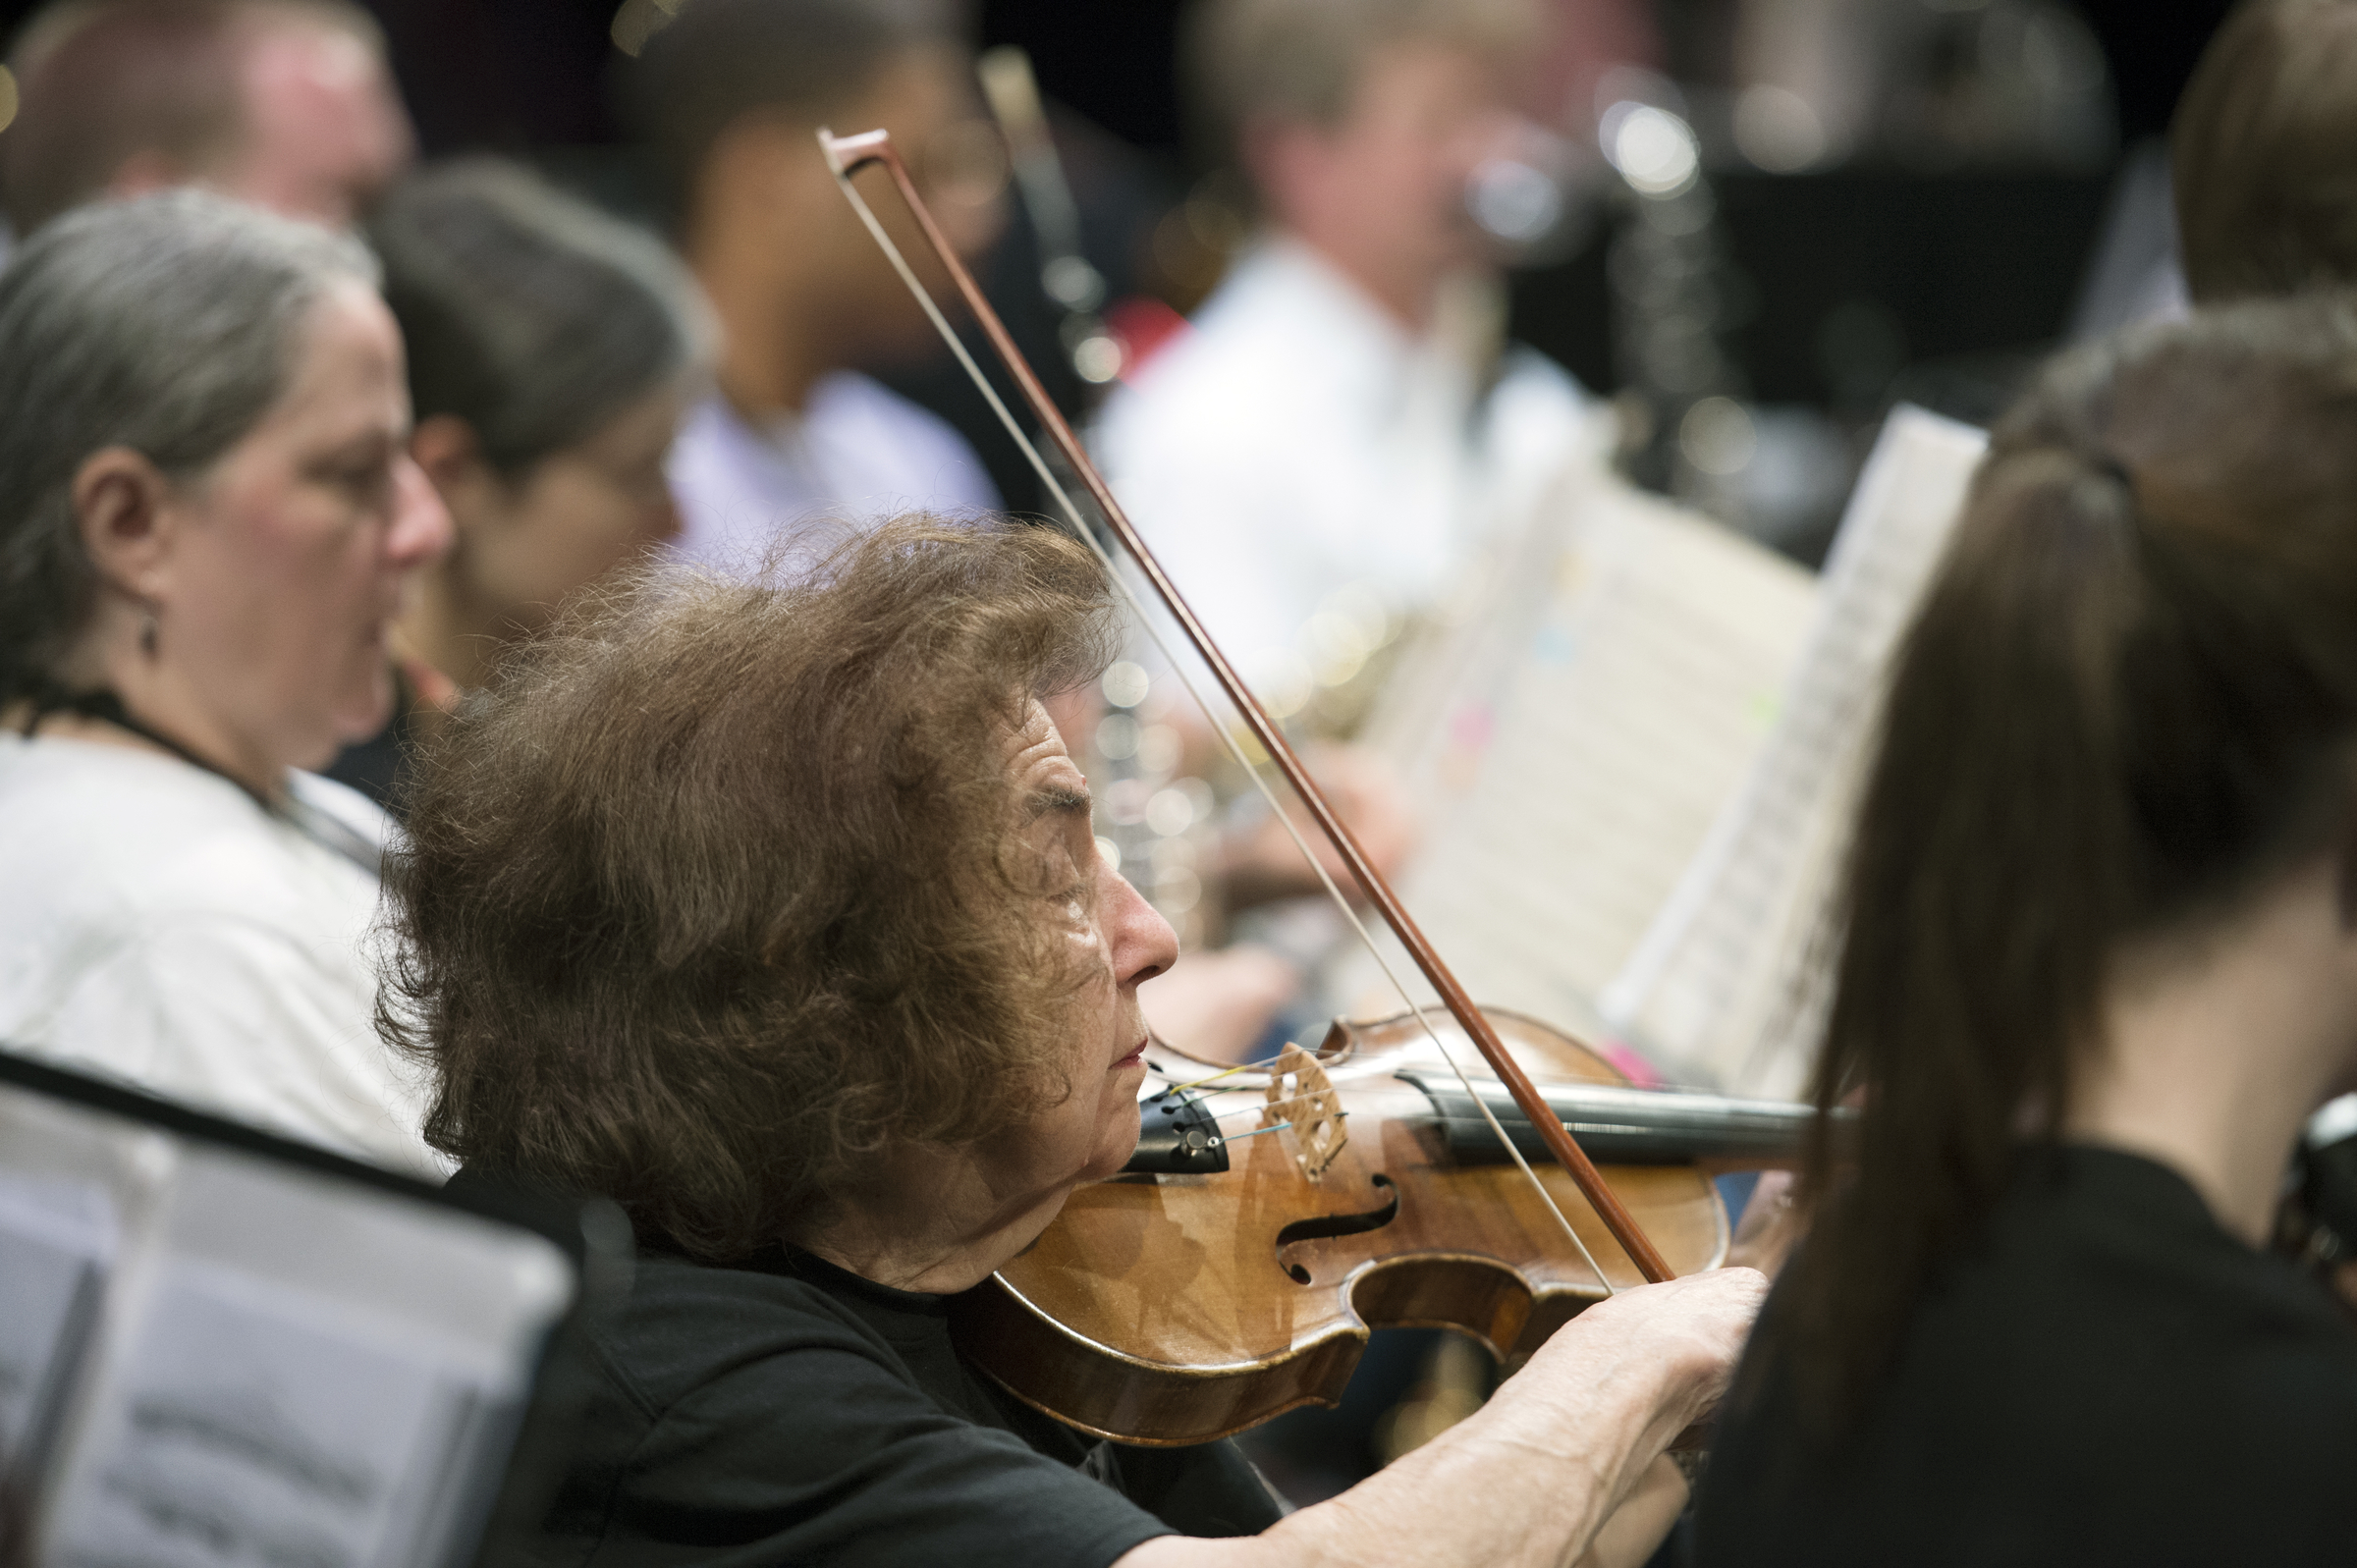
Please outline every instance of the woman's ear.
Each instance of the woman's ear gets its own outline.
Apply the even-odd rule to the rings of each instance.
[[[483,518],[505,493],[498,476],[484,459],[479,441],[469,425],[457,415],[438,414],[417,423],[409,442],[411,456],[438,492],[461,538]]]
[[[178,526],[169,506],[172,485],[146,456],[124,446],[101,448],[84,460],[74,476],[70,495],[84,547],[100,580],[133,599],[151,606],[164,596]]]

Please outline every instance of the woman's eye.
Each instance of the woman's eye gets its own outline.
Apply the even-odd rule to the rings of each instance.
[[[388,500],[394,488],[394,470],[391,460],[373,456],[362,460],[335,461],[324,464],[313,472],[318,481],[364,505],[380,505]]]

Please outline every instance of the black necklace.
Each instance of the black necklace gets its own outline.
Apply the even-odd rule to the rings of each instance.
[[[115,726],[159,747],[191,765],[232,784],[268,814],[274,810],[271,802],[263,793],[185,743],[132,716],[114,689],[102,686],[76,692],[52,681],[32,696],[31,708],[21,732],[28,739],[33,736],[42,721],[56,713],[66,713]]]
[[[31,739],[43,719],[60,712],[109,724],[155,745],[192,766],[226,781],[250,799],[264,814],[288,823],[313,840],[375,876],[381,873],[381,851],[377,845],[340,820],[291,795],[285,803],[276,803],[243,780],[180,740],[133,716],[113,689],[102,686],[77,692],[51,680],[32,695],[30,709],[21,733]]]

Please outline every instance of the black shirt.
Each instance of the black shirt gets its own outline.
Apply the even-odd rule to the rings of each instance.
[[[2071,1147],[2026,1158],[1981,1247],[1944,1274],[1916,1313],[1891,1373],[1852,1440],[1828,1447],[1803,1439],[1775,1351],[1775,1325],[1791,1295],[1773,1296],[1721,1428],[1700,1502],[1699,1562],[1707,1568],[1761,1564],[2090,1565],[2350,1564],[2357,1556],[2357,1338],[2318,1282],[2223,1232],[2186,1180],[2159,1164],[2118,1151]]]
[[[946,1298],[880,1287],[806,1254],[783,1249],[737,1267],[708,1267],[663,1253],[641,1253],[627,1305],[591,1336],[595,1375],[571,1469],[544,1528],[534,1561],[579,1565],[942,1563],[1098,1568],[1160,1535],[1229,1536],[1257,1533],[1280,1518],[1279,1505],[1232,1443],[1150,1450],[1098,1441],[1028,1409],[959,1358],[949,1335]]]

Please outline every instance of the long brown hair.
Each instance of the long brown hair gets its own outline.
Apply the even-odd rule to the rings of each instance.
[[[1787,1361],[1806,1407],[1834,1432],[1853,1425],[1923,1293],[1980,1232],[2025,1143],[2057,1137],[2077,1057],[2101,1038],[2103,985],[2121,944],[2198,929],[2346,831],[2357,718],[2357,302],[2341,298],[2238,305],[2124,335],[2059,360],[1997,431],[1947,557],[1905,640],[1890,688],[1848,865],[1834,1002],[1813,1094],[1825,1108],[1864,1090],[1865,1111],[1850,1166],[1821,1135],[1803,1178],[1823,1209],[1763,1349]]]
[[[2170,158],[2184,270],[2192,298],[2203,301],[2280,295],[2330,284],[2357,282],[2357,0],[2246,0],[2213,38],[2182,96],[2170,130]]]

